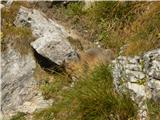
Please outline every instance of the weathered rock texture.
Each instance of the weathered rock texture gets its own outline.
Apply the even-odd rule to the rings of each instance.
[[[37,37],[38,39],[35,41],[31,43],[32,47],[41,55],[49,59],[58,65],[61,65],[65,58],[67,54],[68,54],[75,51],[74,50],[71,46],[69,42],[68,43],[67,38],[69,35],[62,26],[59,25],[55,22],[45,16],[44,14],[37,10],[32,10],[22,7],[21,7],[19,11],[19,13],[15,22],[15,25],[19,26],[23,26],[23,25],[27,26],[31,26],[32,32],[33,30],[33,35]]]
[[[2,115],[3,113],[5,119],[7,119],[11,116],[17,113],[18,111],[27,113],[31,113],[40,108],[44,108],[50,105],[51,105],[52,101],[53,100],[49,101],[44,100],[41,94],[38,90],[37,82],[34,78],[34,75],[33,75],[36,64],[33,57],[31,53],[27,55],[23,56],[8,45],[8,50],[2,53],[2,85],[1,83],[2,89]],[[41,64],[46,65],[46,67],[50,67],[62,64],[63,60],[71,53],[75,52],[72,48],[70,44],[67,40],[68,34],[64,29],[64,28],[56,23],[50,19],[46,18],[46,16],[42,13],[36,10],[32,10],[22,7],[21,7],[19,11],[19,13],[14,24],[17,26],[26,26],[31,27],[32,32],[34,36],[38,38],[35,42],[31,43],[34,52],[33,52],[40,61]]]
[[[153,99],[160,102],[160,49],[155,49],[157,50],[150,51],[141,56],[136,56],[132,58],[130,57],[119,56],[114,62],[113,60],[113,71],[114,83],[117,90],[121,93],[126,93],[129,91],[130,94],[131,92],[132,99],[138,104],[139,110],[139,116],[141,120],[146,120],[148,117],[147,113],[148,109],[147,110],[146,100],[149,99]]]
[[[19,53],[10,47],[9,49],[8,47],[8,51],[3,52],[2,55],[1,63],[2,67],[2,74],[1,78],[2,78],[1,84],[2,90],[2,104],[1,102],[2,108],[2,113],[4,117],[5,120],[9,118],[17,112],[20,111],[20,112],[31,113],[37,109],[40,108],[44,108],[51,104],[53,102],[51,101],[47,101],[43,100],[43,98],[41,94],[38,90],[37,83],[33,76],[34,70],[35,66],[36,68],[35,62],[31,54],[29,54],[25,56],[22,57]]]

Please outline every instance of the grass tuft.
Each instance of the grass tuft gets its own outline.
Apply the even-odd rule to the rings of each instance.
[[[26,114],[22,112],[18,112],[17,114],[13,116],[10,120],[26,120],[25,116]]]
[[[152,100],[148,100],[147,104],[149,112],[149,116],[151,120],[159,120],[160,118],[160,103],[157,102],[159,101],[156,102]]]
[[[44,115],[49,114],[54,114],[55,119],[62,120],[96,120],[117,119],[121,119],[119,120],[135,118],[136,114],[136,108],[134,104],[130,98],[124,95],[120,95],[114,91],[114,89],[111,72],[109,67],[102,65],[104,66],[101,66],[97,67],[93,73],[87,77],[76,82],[75,81],[75,86],[64,91],[60,93],[61,99],[52,106],[49,108],[36,113],[35,112],[34,119],[37,120],[41,120]],[[46,119],[49,120],[51,119]]]

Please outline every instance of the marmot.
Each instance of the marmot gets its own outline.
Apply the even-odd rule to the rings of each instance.
[[[85,51],[83,51],[79,53],[71,53],[68,58],[64,61],[64,66],[67,73],[68,74],[72,76],[74,75],[75,76],[81,76],[82,74],[86,74],[90,72],[97,66],[101,64],[105,64],[104,65],[108,64],[114,59],[114,55],[113,51],[109,49],[96,48],[93,48],[89,49]]]

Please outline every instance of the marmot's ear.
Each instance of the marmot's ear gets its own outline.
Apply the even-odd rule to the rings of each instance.
[[[64,67],[65,67],[66,62],[64,61],[66,60],[63,60],[61,66]]]
[[[76,52],[77,54],[78,59],[80,60],[81,58],[80,57],[80,53]]]
[[[63,60],[61,65],[61,69],[62,68],[65,73],[66,71],[66,62],[67,61]]]

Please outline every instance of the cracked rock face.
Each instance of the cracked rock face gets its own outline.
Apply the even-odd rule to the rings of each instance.
[[[61,26],[54,21],[53,21],[45,16],[44,14],[37,10],[33,9],[33,10],[22,7],[21,7],[18,14],[15,22],[13,23],[17,26],[30,26],[32,30],[34,37],[35,35],[38,39],[31,43],[31,45],[38,53],[54,62],[58,65],[61,65],[63,62],[67,54],[74,52],[75,52],[73,48],[72,48],[70,44],[67,40],[67,38],[69,35],[62,26]]]
[[[25,56],[22,57],[20,54],[13,49],[11,48],[9,48],[7,52],[6,50],[2,55],[1,63],[2,67],[2,80],[1,87],[2,99],[1,103],[2,107],[2,113],[4,117],[4,119],[8,119],[9,118],[17,112],[20,111],[20,112],[31,113],[35,111],[36,109],[40,108],[44,108],[48,106],[53,102],[44,100],[40,92],[38,91],[37,82],[33,76],[35,66],[36,68],[35,62],[31,54],[29,54]]]
[[[148,118],[147,111],[147,105],[145,104],[147,99],[152,99],[156,101],[160,101],[160,49],[155,49],[157,50],[153,50],[146,53],[142,56],[136,56],[132,58],[130,57],[120,56],[115,60],[113,62],[113,73],[114,83],[116,88],[119,92],[124,93],[128,90],[131,94],[132,99],[138,104],[139,110],[139,115],[141,120],[145,120]]]

